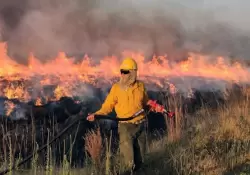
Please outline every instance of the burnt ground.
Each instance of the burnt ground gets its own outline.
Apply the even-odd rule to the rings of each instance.
[[[62,148],[66,146],[66,152],[69,157],[70,153],[69,150],[72,145],[72,139],[75,138],[72,155],[72,165],[78,165],[82,166],[85,158],[84,141],[83,137],[86,133],[88,131],[100,126],[102,135],[108,137],[111,130],[117,139],[117,122],[108,120],[103,120],[93,123],[87,122],[85,118],[87,114],[94,111],[101,106],[98,106],[95,100],[81,102],[69,97],[63,97],[58,101],[54,102],[50,102],[42,106],[35,106],[33,102],[26,103],[22,103],[17,100],[11,100],[12,102],[21,106],[24,118],[19,118],[15,117],[20,109],[20,108],[13,110],[12,114],[13,118],[7,118],[4,114],[5,110],[2,110],[1,125],[2,132],[1,133],[3,139],[0,140],[2,156],[5,156],[8,151],[9,138],[12,138],[12,146],[16,156],[20,153],[25,157],[31,153],[34,148],[34,137],[36,142],[40,147],[57,134],[75,120],[81,118],[81,119],[76,126],[71,128],[54,143],[52,147],[53,153],[57,159],[58,164],[63,160]],[[149,91],[148,94],[151,99],[155,99],[169,109],[173,110],[176,106],[183,107],[181,112],[185,118],[186,114],[191,115],[205,105],[215,109],[220,105],[225,103],[227,101],[222,98],[221,92],[202,92],[196,91],[192,98],[187,98],[178,94],[172,95],[167,92]],[[158,139],[161,135],[167,131],[167,127],[165,118],[162,114],[149,112],[148,117],[148,135],[150,139]],[[235,85],[235,91],[238,97],[239,96],[241,88]],[[40,160],[40,164],[45,162],[45,156]],[[1,98],[0,101],[8,101],[11,99]],[[115,117],[114,111],[109,117]],[[175,101],[175,107],[167,104],[173,104]],[[46,150],[41,154],[42,155],[46,155]],[[185,127],[185,121],[182,126]]]

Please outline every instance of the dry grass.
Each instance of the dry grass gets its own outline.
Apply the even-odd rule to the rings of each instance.
[[[195,173],[202,174],[223,174],[227,171],[234,171],[234,167],[235,167],[244,163],[248,163],[248,158],[250,150],[250,111],[250,104],[248,100],[248,95],[247,91],[243,91],[241,96],[235,95],[237,96],[230,95],[230,101],[225,105],[221,106],[219,110],[215,111],[210,111],[209,108],[204,108],[197,112],[192,124],[193,129],[187,135],[189,139],[185,140],[186,139],[180,140],[179,146],[171,154],[173,158],[173,162],[179,166],[181,165],[177,172],[185,174],[191,174]]]
[[[100,132],[100,131],[99,127],[97,130],[93,130],[88,132],[85,137],[85,150],[88,152],[96,167],[100,167],[101,165],[102,146],[102,140]]]

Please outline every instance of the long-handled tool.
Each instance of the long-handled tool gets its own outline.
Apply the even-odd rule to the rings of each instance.
[[[42,145],[39,149],[35,151],[36,154],[40,152],[50,145],[59,138],[67,131],[76,124],[82,120],[84,119],[82,118],[80,118],[74,121],[65,128],[59,133],[47,144]],[[141,109],[130,117],[126,118],[113,118],[103,115],[95,115],[95,120],[100,120],[105,119],[117,121],[127,121],[131,120],[135,118],[141,114],[145,112],[145,110],[143,109]],[[0,172],[0,175],[3,175],[13,170],[15,170],[15,168],[20,166],[28,161],[33,158],[34,152],[28,156],[22,161],[17,164],[18,165],[13,165],[13,166],[4,170]],[[165,113],[171,118],[173,117],[174,113],[171,113],[165,109],[161,111],[164,113]],[[153,106],[154,105],[157,104],[154,100]],[[150,105],[151,102],[149,101],[148,105]],[[88,120],[83,120],[86,121]]]

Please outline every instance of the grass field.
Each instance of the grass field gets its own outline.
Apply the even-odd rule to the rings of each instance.
[[[178,98],[174,98],[168,102],[176,112],[176,117],[175,122],[172,127],[168,127],[168,132],[162,137],[156,140],[149,139],[146,159],[145,164],[142,170],[136,174],[140,175],[145,174],[151,175],[152,174],[158,175],[177,174],[189,175],[193,174],[222,175],[238,174],[245,175],[250,174],[250,105],[249,98],[250,92],[248,88],[244,88],[239,92],[230,91],[226,94],[227,98],[226,103],[215,109],[205,105],[194,114],[189,116],[183,116],[179,105]],[[110,154],[108,152],[105,160],[100,158],[101,144],[100,135],[96,132],[91,132],[87,135],[85,148],[91,157],[86,160],[87,168],[78,169],[71,168],[69,160],[65,159],[60,167],[55,167],[52,160],[51,149],[47,149],[47,157],[45,166],[40,166],[37,162],[39,155],[35,155],[32,164],[32,168],[28,170],[24,170],[20,169],[16,172],[10,172],[13,174],[64,174],[110,174],[110,161],[107,161]],[[6,167],[11,166],[14,161],[11,155],[5,156],[4,162],[0,163],[1,167]],[[122,173],[122,166],[116,167],[115,171]]]

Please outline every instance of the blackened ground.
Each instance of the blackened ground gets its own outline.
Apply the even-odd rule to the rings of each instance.
[[[85,155],[84,144],[84,140],[83,138],[86,132],[100,126],[102,137],[110,137],[110,131],[112,131],[114,140],[118,139],[117,129],[118,127],[117,122],[109,120],[102,120],[92,123],[85,120],[86,116],[100,107],[100,102],[96,103],[95,99],[85,102],[78,102],[74,99],[69,97],[63,97],[58,101],[54,102],[50,102],[42,106],[36,106],[30,102],[31,103],[26,104],[26,120],[6,120],[6,117],[1,117],[2,126],[9,126],[0,134],[5,136],[7,131],[11,137],[11,139],[20,145],[15,149],[16,156],[20,151],[24,157],[33,151],[32,133],[34,133],[36,143],[40,146],[47,143],[48,139],[50,140],[62,130],[66,128],[69,124],[78,119],[81,119],[78,124],[71,128],[52,146],[53,154],[56,157],[58,165],[62,161],[64,153],[69,157],[72,155],[72,165],[78,165],[83,166]],[[157,92],[149,91],[148,93],[150,98],[155,100],[164,105],[167,109],[174,110],[176,106],[173,106],[173,104],[183,108],[183,114],[191,114],[200,109],[203,105],[207,105],[212,108],[216,108],[220,105],[225,103],[225,99],[222,98],[221,92],[195,92],[193,98],[187,98],[179,94],[172,95],[167,92]],[[158,136],[166,132],[167,128],[165,118],[162,114],[150,112],[147,116],[148,118],[148,132],[149,138],[152,138],[153,133],[158,133]],[[0,145],[5,145],[7,142],[6,137],[1,136]],[[46,158],[41,155],[46,155],[46,150],[40,154],[41,158],[40,163],[44,163]],[[241,88],[236,85],[235,90],[238,97],[241,93]],[[5,151],[9,152],[9,148],[1,146],[1,154]],[[22,103],[14,99],[15,104]],[[109,117],[115,117],[114,111]],[[71,155],[70,150],[73,146],[72,153]],[[96,93],[101,94],[97,89]],[[116,145],[111,146],[115,149]],[[3,98],[3,101],[9,99]],[[32,129],[32,122],[34,126]],[[26,141],[23,140],[24,137]]]

